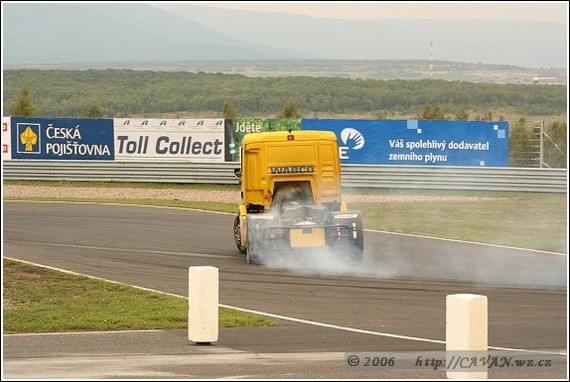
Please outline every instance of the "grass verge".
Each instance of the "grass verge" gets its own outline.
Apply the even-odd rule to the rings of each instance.
[[[353,203],[350,208],[361,210],[366,228],[371,229],[485,243],[562,253],[567,253],[568,237],[568,218],[567,195],[550,193],[492,192],[467,192],[421,193],[422,198],[414,201],[414,192],[400,193],[410,198],[399,201],[394,201],[372,205],[364,203]],[[440,195],[432,199],[424,199],[430,195]]]
[[[3,325],[4,333],[23,333],[46,332],[132,330],[167,329],[185,329],[188,324],[188,302],[185,298],[147,291],[133,287],[70,274],[3,258]],[[219,309],[219,328],[250,326],[275,326],[277,322],[261,316],[224,308]]]

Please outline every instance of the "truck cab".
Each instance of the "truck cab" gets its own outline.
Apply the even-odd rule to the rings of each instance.
[[[237,249],[246,256],[248,263],[259,263],[271,256],[290,256],[292,252],[297,253],[326,247],[351,260],[361,261],[363,254],[363,229],[360,211],[349,211],[342,199],[340,158],[336,135],[329,131],[311,131],[301,130],[268,132],[249,134],[244,137],[241,147],[241,167],[235,171],[241,183],[241,201],[234,223],[234,238]]]

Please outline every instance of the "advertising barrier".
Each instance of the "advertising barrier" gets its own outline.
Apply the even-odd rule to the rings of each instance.
[[[2,120],[2,160],[7,160],[11,159],[11,126],[10,117],[3,117]]]
[[[508,166],[508,122],[409,120],[351,120],[303,119],[301,126],[303,130],[326,130],[335,132],[339,142],[342,164],[367,164],[424,166],[475,166],[498,167]]]
[[[235,119],[155,119],[133,118],[99,119],[45,118],[4,117],[2,135],[3,159],[36,159],[144,161],[240,162],[240,148],[243,137],[247,134],[270,131],[320,130],[333,131],[338,137],[342,164],[373,164],[378,165],[507,167],[509,160],[508,122],[427,120],[380,120],[288,119],[239,118]]]
[[[49,160],[53,159],[70,160],[114,160],[113,133],[113,119],[83,119],[61,118],[41,118],[11,117],[11,159],[28,159]]]
[[[224,162],[225,156],[224,119],[114,119],[115,160],[174,160]]]
[[[272,131],[292,131],[301,129],[301,119],[274,119],[252,118],[238,118],[236,119],[227,119],[226,122],[227,141],[229,142],[228,148],[229,146],[228,154],[226,157],[226,161],[240,161],[240,148],[243,137],[247,134]]]

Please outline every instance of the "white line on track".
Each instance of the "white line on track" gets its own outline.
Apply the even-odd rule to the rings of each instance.
[[[248,313],[256,314],[272,318],[294,322],[333,329],[363,334],[408,340],[415,341],[441,344],[445,344],[445,340],[438,340],[419,337],[408,336],[389,333],[366,330],[308,320],[285,316],[243,308],[223,304],[219,304],[220,307],[236,310]],[[122,285],[133,287],[138,289],[185,299],[188,297],[132,285],[83,274],[67,270],[26,261],[7,257],[3,258],[23,263],[44,268],[75,275]],[[544,354],[567,355],[567,353],[513,348],[498,347],[488,346],[489,349],[512,351],[528,352]]]

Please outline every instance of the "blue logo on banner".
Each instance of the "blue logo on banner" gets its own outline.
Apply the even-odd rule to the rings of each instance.
[[[12,159],[52,159],[75,160],[114,160],[114,144],[113,119],[70,119],[66,118],[56,119],[32,118],[13,117],[11,122],[12,130]]]
[[[303,130],[324,130],[336,132],[342,164],[361,164],[447,166],[472,166],[503,167],[508,166],[508,122],[452,121],[416,120],[337,120],[303,119],[301,126]]]

